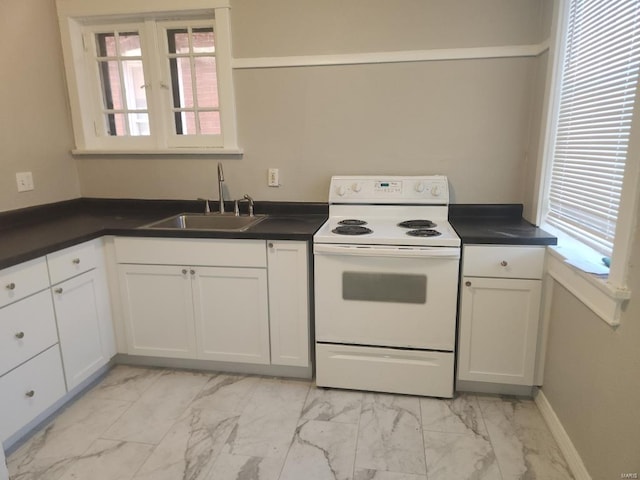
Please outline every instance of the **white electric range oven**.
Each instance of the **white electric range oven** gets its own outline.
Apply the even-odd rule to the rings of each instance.
[[[321,386],[445,397],[453,396],[456,319],[460,240],[447,220],[449,196],[447,178],[442,176],[341,176],[332,178],[329,199],[329,218],[314,236],[316,353],[316,383]]]

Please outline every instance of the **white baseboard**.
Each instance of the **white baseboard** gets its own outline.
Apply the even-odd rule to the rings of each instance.
[[[592,480],[579,454],[552,407],[542,390],[538,390],[534,398],[537,406],[548,426],[562,453],[572,473],[576,480]]]

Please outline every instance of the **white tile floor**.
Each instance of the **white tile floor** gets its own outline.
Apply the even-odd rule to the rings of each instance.
[[[123,480],[231,479],[242,480],[352,480],[571,479],[568,468],[534,403],[530,400],[462,394],[451,401],[398,395],[378,394],[316,388],[312,382],[198,372],[117,366],[105,379],[33,436],[7,459],[12,480],[56,480],[60,479]]]

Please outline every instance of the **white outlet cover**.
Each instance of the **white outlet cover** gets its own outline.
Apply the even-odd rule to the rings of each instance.
[[[34,189],[34,185],[32,172],[17,172],[16,175],[16,180],[17,184],[18,192],[30,191]]]

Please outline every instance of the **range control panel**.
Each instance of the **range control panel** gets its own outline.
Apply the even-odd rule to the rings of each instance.
[[[334,176],[331,180],[329,203],[337,204],[344,203],[371,204],[416,204],[447,205],[449,201],[449,192],[447,176],[432,176]]]

